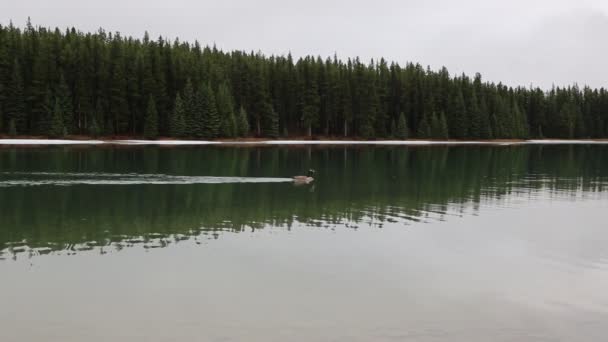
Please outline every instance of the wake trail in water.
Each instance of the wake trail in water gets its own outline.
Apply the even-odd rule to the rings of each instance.
[[[46,185],[59,186],[82,185],[120,185],[163,184],[220,184],[243,183],[272,183],[291,182],[292,178],[250,177],[227,177],[205,176],[181,176],[161,174],[145,174],[127,173],[123,174],[115,173],[64,173],[42,172],[0,172],[0,187],[33,186],[41,186]],[[2,179],[7,177],[11,179]]]

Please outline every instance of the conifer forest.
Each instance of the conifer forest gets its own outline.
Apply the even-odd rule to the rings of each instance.
[[[94,33],[81,32],[74,28],[65,30],[35,27],[29,21],[24,28],[0,24],[0,135],[63,137],[69,135],[104,136],[137,136],[153,139],[160,137],[203,139],[249,137],[346,137],[366,139],[516,139],[539,138],[604,138],[608,136],[608,90],[575,85],[545,89],[534,87],[516,87],[484,81],[480,75],[451,75],[445,67],[435,71],[415,63],[400,64],[382,59],[363,61],[358,58],[342,60],[335,56],[324,59],[318,57],[266,56],[260,52],[224,51],[209,46],[148,36],[138,39],[100,30]]]

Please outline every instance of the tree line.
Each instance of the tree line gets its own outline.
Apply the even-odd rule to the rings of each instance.
[[[170,137],[207,139],[255,136],[263,137],[312,136],[374,138],[496,139],[511,138],[602,138],[608,136],[608,93],[605,88],[554,87],[546,91],[539,88],[512,87],[482,80],[482,76],[450,75],[447,69],[434,70],[412,63],[401,65],[381,59],[363,63],[359,58],[340,60],[335,56],[326,59],[310,56],[295,59],[291,56],[266,56],[260,53],[238,51],[226,52],[213,47],[161,38],[153,40],[146,33],[142,40],[100,30],[94,33],[36,27],[29,22],[23,29],[12,25],[0,26],[0,134],[60,137],[65,135]]]

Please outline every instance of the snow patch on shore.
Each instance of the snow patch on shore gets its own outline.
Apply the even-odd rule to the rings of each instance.
[[[76,140],[54,139],[0,139],[0,145],[91,145],[104,144],[105,142],[101,140]]]
[[[205,145],[402,145],[409,146],[432,145],[508,145],[531,144],[608,144],[608,140],[537,140],[515,141],[447,141],[425,140],[383,140],[369,141],[347,140],[276,140],[254,141],[216,141],[194,140],[78,140],[56,139],[0,139],[0,145],[99,145],[103,144],[110,145],[166,145],[170,146]]]

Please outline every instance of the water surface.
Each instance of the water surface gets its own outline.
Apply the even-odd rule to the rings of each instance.
[[[608,234],[605,217],[608,206],[608,146],[535,145],[531,146],[443,146],[421,147],[388,146],[148,147],[6,147],[0,151],[0,340],[87,341],[501,341],[527,340],[554,341],[606,341],[608,318]],[[288,178],[316,168],[318,177],[313,185],[294,186]]]

